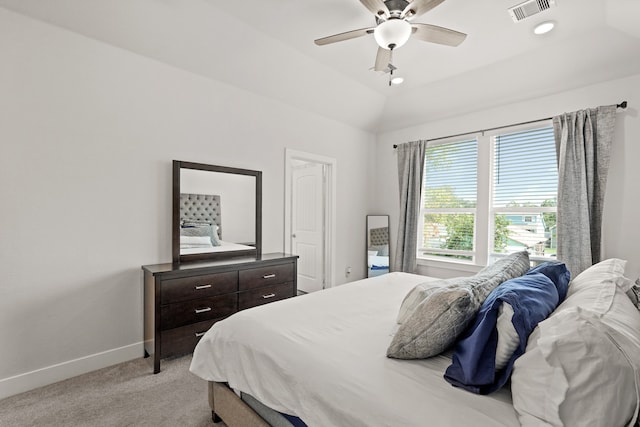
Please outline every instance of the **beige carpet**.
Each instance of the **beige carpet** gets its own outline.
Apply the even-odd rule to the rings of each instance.
[[[138,359],[96,371],[5,399],[0,401],[0,426],[168,426],[214,426],[207,400],[206,382],[188,371],[191,355],[179,358],[162,360],[160,374],[153,375],[148,359]]]

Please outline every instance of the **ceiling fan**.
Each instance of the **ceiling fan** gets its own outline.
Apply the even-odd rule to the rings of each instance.
[[[442,3],[445,0],[359,0],[374,16],[376,23],[376,27],[364,28],[341,33],[314,40],[315,44],[320,46],[364,36],[372,33],[379,46],[375,61],[374,70],[379,71],[392,71],[396,68],[391,65],[392,51],[406,43],[411,35],[420,40],[450,46],[458,46],[466,38],[466,34],[453,30],[433,25],[409,22],[414,18],[427,12]]]

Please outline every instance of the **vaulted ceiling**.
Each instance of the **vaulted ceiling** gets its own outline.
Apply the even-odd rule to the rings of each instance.
[[[469,35],[459,47],[448,47],[412,39],[394,53],[394,64],[405,81],[402,85],[389,87],[387,74],[372,71],[377,47],[373,35],[320,47],[313,44],[314,39],[349,30],[375,26],[372,14],[357,0],[246,0],[242,1],[202,0],[0,0],[0,6],[198,74],[373,132],[379,132],[406,127],[458,114],[546,95],[640,72],[640,3],[636,0],[556,0],[556,6],[515,24],[506,10],[523,0],[448,0],[413,21],[451,28]],[[554,20],[557,26],[551,33],[540,36],[533,35],[533,26],[545,20]]]

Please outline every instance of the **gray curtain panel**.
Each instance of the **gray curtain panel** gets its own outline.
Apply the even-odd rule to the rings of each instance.
[[[613,137],[616,111],[616,106],[612,105],[562,114],[553,118],[558,164],[558,180],[557,233],[558,237],[557,258],[565,263],[573,278],[592,265],[600,261],[602,212],[608,170],[610,162],[610,148]]]
[[[416,268],[417,236],[417,230],[420,210],[421,190],[424,165],[425,151],[427,142],[420,140],[397,145],[400,198],[398,237],[394,258],[391,267],[391,271],[415,272]]]

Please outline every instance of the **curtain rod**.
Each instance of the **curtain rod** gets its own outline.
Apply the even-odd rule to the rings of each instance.
[[[553,119],[553,117],[546,118],[507,125],[473,131],[452,135],[430,139],[425,140],[428,142],[435,141],[443,139],[457,137],[471,134],[476,133],[482,133],[514,126],[524,125]],[[615,106],[618,108],[627,109],[627,101],[623,101]],[[394,143],[393,147],[394,149],[398,147],[398,145]]]

